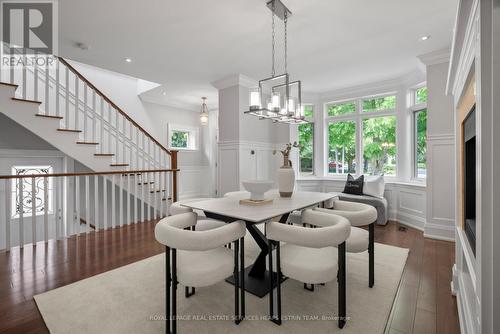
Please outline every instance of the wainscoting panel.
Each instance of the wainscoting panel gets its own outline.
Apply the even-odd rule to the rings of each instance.
[[[213,180],[210,180],[211,176],[210,167],[208,166],[180,166],[179,179],[178,178],[179,186],[179,199],[183,199],[197,197],[215,197],[215,190]]]
[[[455,228],[455,139],[454,135],[428,136],[427,146],[428,166],[428,187],[426,227],[424,233],[425,236],[430,235],[446,240],[455,240],[455,234],[454,232]]]
[[[425,185],[393,182],[393,183],[388,182],[385,189],[384,196],[388,200],[389,219],[400,222],[400,223],[423,231],[426,224],[426,201],[427,191]],[[343,191],[345,180],[314,178],[310,178],[297,181],[297,189],[305,191],[339,192]],[[431,234],[427,237],[433,237]]]

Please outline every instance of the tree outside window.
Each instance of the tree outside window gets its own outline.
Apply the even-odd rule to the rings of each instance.
[[[425,178],[427,169],[426,162],[426,151],[427,129],[427,109],[423,109],[414,113],[414,121],[416,125],[415,132],[415,163],[416,161],[415,170],[415,176],[418,178]]]
[[[356,173],[356,125],[354,121],[340,121],[338,122],[330,123],[328,129],[329,133],[328,140],[328,159],[329,157],[328,166],[328,172],[334,174]]]
[[[363,171],[368,174],[375,175],[383,174],[390,175],[396,175],[396,116],[387,116],[385,117],[379,117],[364,119],[363,122]]]
[[[189,132],[179,131],[174,131],[172,132],[171,141],[171,147],[178,148],[187,148],[188,146]]]
[[[298,141],[300,146],[299,151],[299,155],[300,173],[308,174],[312,174],[314,171],[314,123],[312,123],[314,111],[312,105],[304,105],[304,114],[307,120],[312,122],[310,123],[302,124],[298,126],[298,135],[299,139]]]

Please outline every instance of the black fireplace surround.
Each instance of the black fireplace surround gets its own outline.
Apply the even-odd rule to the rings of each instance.
[[[466,118],[463,123],[463,153],[464,158],[463,163],[464,172],[463,176],[464,192],[464,230],[474,255],[476,254],[476,171],[476,138],[475,105]]]

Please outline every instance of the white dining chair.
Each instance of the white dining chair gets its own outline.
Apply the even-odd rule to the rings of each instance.
[[[338,327],[343,328],[346,321],[346,263],[345,242],[349,236],[351,227],[348,220],[343,217],[308,209],[303,211],[302,216],[303,221],[320,228],[314,228],[271,222],[267,223],[267,235],[270,249],[276,248],[276,259],[277,275],[271,275],[270,285],[271,291],[269,295],[270,320],[281,326],[281,285],[282,275],[297,280],[306,284],[316,284],[329,282],[338,278],[338,308],[339,312]],[[277,299],[277,315],[274,314],[274,293],[273,288],[276,284]],[[273,256],[271,251],[269,258],[269,271],[273,273]],[[280,245],[281,241],[287,244]]]
[[[238,221],[213,229],[202,231],[189,229],[197,224],[197,213],[189,212],[163,218],[155,226],[155,239],[165,246],[166,290],[166,333],[177,334],[177,285],[181,284],[187,287],[201,287],[210,286],[222,281],[229,276],[234,275],[235,281],[235,323],[239,324],[245,316],[245,296],[244,291],[245,287],[244,272],[244,236],[246,232],[245,223]],[[234,251],[222,246],[232,242]]]
[[[190,212],[194,212],[193,208],[190,208],[183,206],[184,204],[213,199],[211,198],[191,198],[189,199],[181,200],[174,203],[170,206],[170,215],[175,215]],[[222,221],[206,218],[203,213],[198,213],[198,221],[196,225],[196,230],[201,231],[207,230],[223,226],[226,224]]]
[[[352,253],[359,253],[368,251],[369,255],[369,286],[371,289],[374,285],[375,276],[374,269],[374,226],[377,220],[377,211],[373,206],[361,203],[351,202],[337,199],[333,201],[331,209],[319,208],[314,209],[319,212],[328,213],[344,217],[349,220],[352,227],[350,236],[346,242],[346,251]],[[368,226],[368,231],[359,227]]]

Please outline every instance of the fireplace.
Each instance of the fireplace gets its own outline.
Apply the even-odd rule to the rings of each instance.
[[[475,105],[465,119],[463,123],[463,162],[464,208],[463,206],[464,214],[464,230],[474,255],[476,254],[476,135],[475,112]]]

